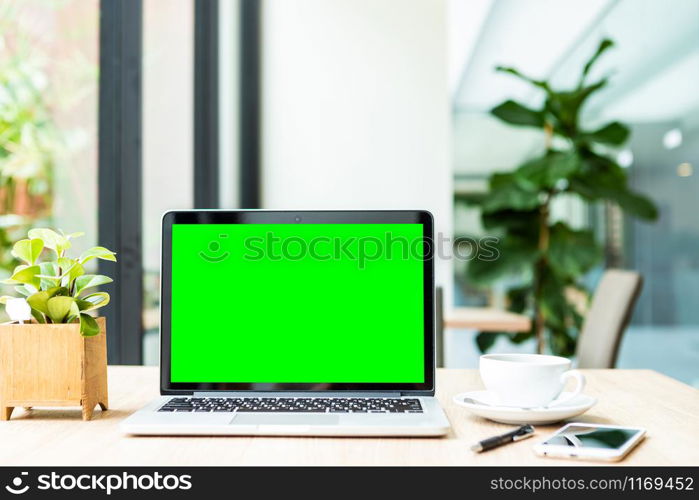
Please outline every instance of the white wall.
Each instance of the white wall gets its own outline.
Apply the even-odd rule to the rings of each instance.
[[[354,209],[425,208],[435,215],[437,230],[452,235],[452,171],[450,163],[450,124],[447,55],[446,8],[444,0],[269,0],[264,2],[263,61],[263,201],[265,208]],[[451,283],[451,262],[438,262],[437,283],[447,285]]]

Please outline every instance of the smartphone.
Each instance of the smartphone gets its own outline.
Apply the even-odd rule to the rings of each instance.
[[[643,439],[646,433],[645,429],[619,426],[582,423],[569,423],[547,438],[534,446],[534,450],[539,456],[611,461],[619,461],[635,446]]]

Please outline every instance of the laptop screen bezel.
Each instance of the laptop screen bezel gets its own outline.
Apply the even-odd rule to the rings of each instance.
[[[160,391],[162,395],[190,394],[197,392],[305,392],[311,393],[334,392],[396,392],[427,395],[433,395],[435,387],[435,320],[433,226],[433,216],[427,211],[282,211],[260,210],[187,210],[165,212],[162,221],[162,229],[160,329]],[[389,224],[393,223],[422,224],[427,251],[423,263],[424,339],[424,383],[334,383],[330,382],[306,383],[263,384],[250,382],[213,381],[196,383],[171,382],[171,313],[172,291],[172,227],[176,224],[288,224]],[[385,314],[396,314],[392,310]],[[208,323],[204,318],[203,327]]]

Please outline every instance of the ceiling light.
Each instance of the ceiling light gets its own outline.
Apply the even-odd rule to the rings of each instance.
[[[663,137],[663,144],[666,149],[674,149],[678,147],[682,144],[683,139],[682,132],[679,128],[675,128],[666,132]]]
[[[620,166],[624,168],[629,168],[633,164],[634,158],[632,151],[628,149],[624,149],[618,153],[617,157],[617,161]]]
[[[689,177],[694,174],[693,173],[693,166],[688,162],[683,162],[677,166],[677,175],[681,177]]]

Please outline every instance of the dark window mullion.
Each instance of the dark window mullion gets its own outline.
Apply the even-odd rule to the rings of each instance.
[[[261,141],[261,95],[260,91],[261,85],[261,1],[257,0],[240,0],[240,84],[239,95],[240,99],[239,134],[239,170],[240,174],[239,197],[241,208],[261,208],[261,157],[260,153]]]
[[[142,360],[142,334],[143,280],[141,235],[142,229],[141,122],[142,0],[121,1],[101,0],[100,7],[99,141],[98,208],[98,243],[117,252],[118,263],[100,262],[100,272],[114,277],[114,282],[104,288],[111,294],[111,303],[103,310],[107,320],[109,362],[119,364],[140,364]]]
[[[219,0],[195,0],[194,57],[194,208],[219,208],[219,203],[219,46]]]

